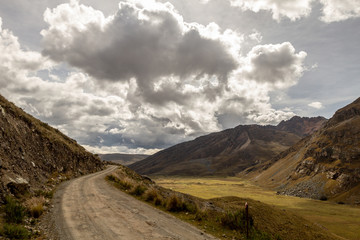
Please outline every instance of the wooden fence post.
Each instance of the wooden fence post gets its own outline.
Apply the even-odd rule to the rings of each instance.
[[[245,209],[246,221],[246,236],[248,240],[249,237],[249,225],[248,210],[248,204],[246,201],[245,205]]]

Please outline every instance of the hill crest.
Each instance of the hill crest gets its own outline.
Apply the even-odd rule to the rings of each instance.
[[[324,122],[324,118],[319,118],[312,121],[303,121],[301,117],[290,120],[293,124],[282,123],[281,128],[277,126],[241,125],[233,128],[199,137],[191,141],[178,144],[174,146],[159,152],[143,160],[129,166],[141,174],[176,175],[234,175],[253,165],[260,164],[269,160],[299,141],[305,133],[300,130],[292,129],[292,125],[300,125],[305,122],[315,123],[311,130],[317,130],[318,126]],[[295,133],[301,131],[301,136]],[[310,132],[306,127],[300,129],[306,129]]]

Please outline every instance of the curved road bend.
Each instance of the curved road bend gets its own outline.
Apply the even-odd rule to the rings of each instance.
[[[81,240],[99,239],[100,240],[110,240],[114,239],[121,240],[169,239],[194,240],[216,239],[215,237],[205,234],[200,230],[140,201],[139,201],[108,184],[105,180],[105,176],[115,170],[117,166],[110,166],[106,170],[72,180],[60,186],[54,197],[54,207],[52,211],[57,234],[60,239],[68,240],[72,239]]]

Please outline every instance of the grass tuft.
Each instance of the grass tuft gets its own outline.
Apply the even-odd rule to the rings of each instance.
[[[22,223],[26,214],[26,208],[24,207],[14,199],[12,197],[8,196],[5,199],[5,204],[3,207],[5,214],[5,221],[8,223],[15,223],[17,224]]]
[[[144,197],[145,201],[149,202],[153,202],[155,199],[159,197],[159,195],[158,191],[154,188],[152,188],[148,189],[144,194]]]
[[[130,194],[137,196],[142,196],[147,189],[146,188],[146,187],[140,184],[139,184],[135,186],[134,186],[130,192]]]
[[[43,213],[45,209],[44,210],[44,206],[46,202],[45,197],[41,196],[39,197],[33,197],[29,199],[25,202],[25,206],[27,207],[30,217],[37,218],[39,218]]]
[[[30,234],[26,228],[20,225],[14,224],[9,224],[5,223],[0,231],[1,235],[10,239],[28,239],[30,236]]]
[[[173,194],[167,199],[166,206],[166,210],[170,211],[171,212],[180,212],[184,210],[184,202],[183,198],[180,197],[175,194]]]

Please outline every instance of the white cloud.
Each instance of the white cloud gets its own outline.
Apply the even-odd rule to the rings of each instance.
[[[334,22],[346,20],[350,18],[360,17],[360,1],[356,0],[320,0],[320,1],[323,5],[323,15],[321,18],[322,21],[330,23],[330,22]]]
[[[136,148],[131,148],[133,149],[123,146],[113,146],[109,147],[105,146],[97,147],[87,145],[83,145],[87,150],[93,153],[102,154],[118,153],[131,154],[144,154],[151,155],[163,149],[154,149]]]
[[[153,81],[158,78],[171,75],[178,76],[182,78],[192,75],[201,75],[215,76],[225,81],[228,74],[236,68],[237,63],[231,52],[224,45],[230,41],[229,45],[233,45],[231,41],[232,34],[227,34],[230,30],[223,33],[219,32],[219,27],[213,23],[208,26],[186,23],[169,2],[164,4],[148,0],[150,1],[136,1],[120,2],[118,12],[114,15],[105,18],[101,12],[77,3],[63,4],[52,10],[48,9],[44,14],[45,20],[49,25],[48,29],[42,31],[44,47],[43,53],[56,61],[64,61],[85,71],[96,78],[107,79],[111,81],[126,81],[133,76],[136,80],[139,88],[143,91],[149,92],[153,91]]]
[[[294,21],[304,17],[308,17],[311,12],[313,3],[319,2],[323,5],[322,12],[321,20],[328,23],[342,21],[352,18],[360,17],[360,1],[356,0],[230,0],[231,5],[239,8],[243,11],[249,10],[257,13],[261,11],[271,11],[273,19],[279,22],[284,18],[288,18],[292,21]]]
[[[272,19],[279,21],[284,17],[286,17],[293,21],[309,15],[311,11],[311,3],[315,0],[230,0],[232,6],[240,7],[243,11],[248,10],[255,12],[258,12],[262,10],[268,11],[272,11]]]
[[[254,29],[250,35],[248,36],[249,38],[250,39],[258,43],[260,43],[262,41],[263,37],[260,32]]]
[[[275,88],[284,89],[296,84],[298,80],[302,75],[305,70],[303,62],[307,54],[302,51],[298,53],[295,52],[295,48],[288,42],[285,43],[273,45],[272,44],[255,46],[249,53],[246,59],[246,65],[244,68],[244,74],[247,78],[260,83],[265,83],[270,85]]]
[[[323,104],[320,102],[313,102],[309,104],[308,105],[308,106],[316,109],[320,109],[323,108]]]
[[[277,123],[295,114],[285,109],[275,109],[271,106],[269,93],[275,89],[285,89],[297,83],[304,70],[303,62],[306,55],[303,51],[298,53],[290,43],[256,46],[245,56],[241,55],[240,50],[245,38],[242,34],[229,29],[223,30],[214,23],[204,26],[197,23],[186,23],[171,5],[150,1],[143,3],[136,1],[121,2],[119,10],[115,15],[106,16],[101,12],[73,1],[45,12],[44,17],[49,25],[48,29],[43,30],[44,55],[61,64],[57,66],[39,53],[22,49],[16,37],[8,30],[2,28],[0,38],[0,89],[1,93],[32,114],[56,127],[93,151],[108,152],[148,153],[187,140],[205,133],[217,131],[240,124],[254,123],[265,124]],[[67,76],[57,74],[64,61],[72,67]],[[255,31],[253,38],[257,41],[261,40],[261,34]]]

